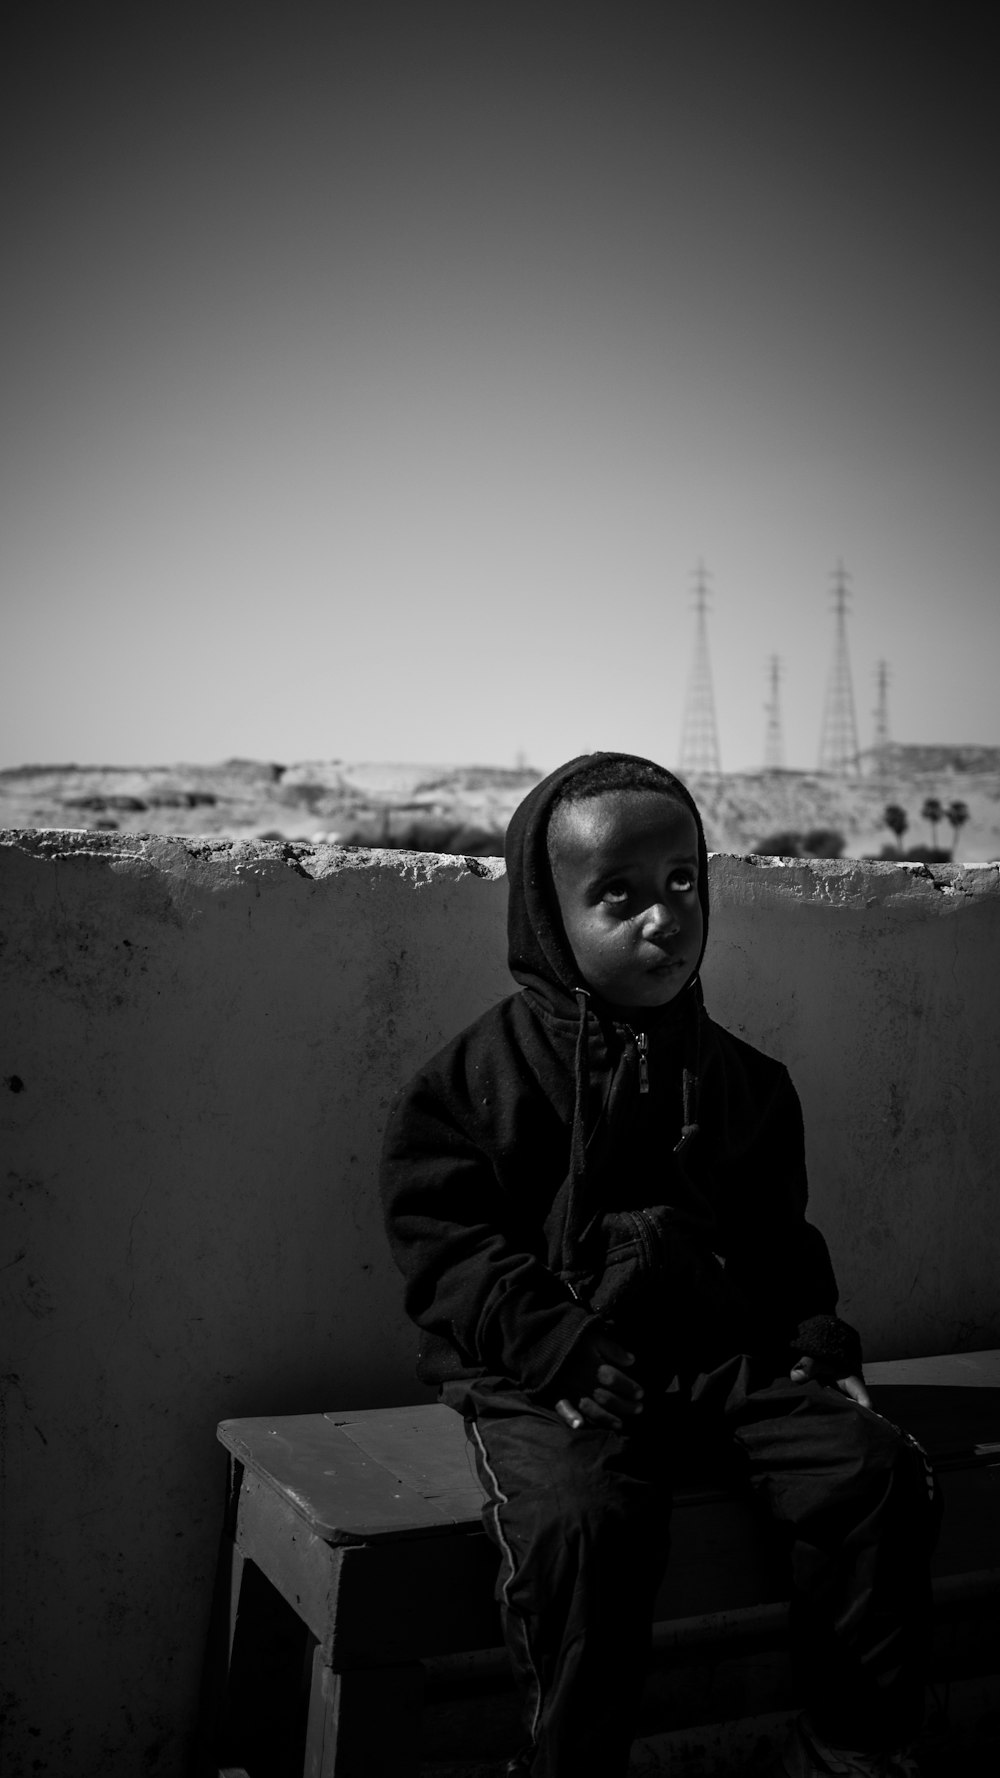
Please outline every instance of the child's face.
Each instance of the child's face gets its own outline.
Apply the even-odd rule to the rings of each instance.
[[[559,805],[552,817],[548,841],[553,877],[566,934],[585,983],[622,1017],[665,1005],[676,997],[693,973],[702,946],[703,918],[697,890],[697,830],[691,813],[682,805],[655,791],[624,791]]]

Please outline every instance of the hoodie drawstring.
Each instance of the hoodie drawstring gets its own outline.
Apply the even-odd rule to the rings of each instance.
[[[562,1241],[562,1262],[564,1271],[573,1272],[577,1266],[581,1232],[579,1228],[581,1203],[586,1204],[587,1162],[587,1115],[590,1081],[588,1044],[589,991],[581,986],[574,989],[578,1018],[574,1057],[574,1100],[571,1132],[569,1185]]]
[[[683,1102],[681,1136],[672,1151],[676,1154],[680,1154],[699,1130],[694,1108],[696,1103],[698,1082],[697,1074],[685,1066],[682,1073],[682,1088]]]
[[[673,1150],[674,1154],[681,1154],[699,1130],[698,1109],[700,1082],[700,1015],[703,999],[699,979],[697,975],[688,987],[691,999],[686,1009],[683,1042],[682,1085],[682,1121],[680,1137]]]

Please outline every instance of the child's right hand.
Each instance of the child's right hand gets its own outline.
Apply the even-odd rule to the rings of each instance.
[[[622,1430],[623,1420],[642,1413],[642,1386],[625,1372],[634,1362],[634,1357],[609,1334],[598,1332],[581,1342],[561,1379],[565,1392],[556,1403],[556,1411],[572,1430],[579,1430],[585,1424]]]

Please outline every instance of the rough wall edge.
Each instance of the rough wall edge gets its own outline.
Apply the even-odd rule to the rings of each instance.
[[[19,852],[46,863],[79,858],[118,867],[138,864],[178,874],[187,867],[217,867],[221,879],[230,880],[250,875],[282,876],[287,873],[318,880],[344,872],[375,870],[421,882],[472,877],[494,881],[505,876],[503,859],[403,850],[255,840],[235,840],[176,835],[133,834],[62,828],[58,829],[0,829],[0,848]]]
[[[861,908],[877,906],[961,905],[971,899],[1000,898],[1000,866],[996,863],[942,864],[889,860],[849,859],[825,860],[710,853],[711,877],[715,892],[725,888],[736,902],[759,898]]]
[[[249,875],[284,876],[286,872],[316,880],[347,871],[375,870],[421,882],[470,876],[497,882],[506,873],[502,858],[407,850],[143,833],[102,832],[89,829],[10,829],[0,829],[0,846],[45,861],[78,858],[126,867],[133,862],[179,874],[189,865],[218,867],[220,879]],[[889,860],[814,860],[711,852],[712,882],[741,900],[757,894],[832,905],[930,901],[1000,896],[1000,863],[936,864]]]

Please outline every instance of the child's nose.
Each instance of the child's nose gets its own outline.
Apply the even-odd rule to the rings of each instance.
[[[648,909],[645,922],[645,935],[650,938],[674,935],[679,932],[680,926],[676,911],[667,904],[657,902]]]

